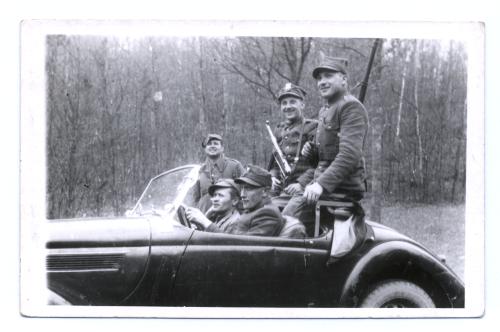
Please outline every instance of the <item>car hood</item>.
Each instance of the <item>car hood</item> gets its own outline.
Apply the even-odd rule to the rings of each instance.
[[[67,219],[51,220],[47,222],[46,233],[47,237],[46,248],[52,248],[105,247],[119,247],[123,245],[132,246],[149,246],[151,241],[151,223],[147,218],[141,217],[135,218],[87,218]]]

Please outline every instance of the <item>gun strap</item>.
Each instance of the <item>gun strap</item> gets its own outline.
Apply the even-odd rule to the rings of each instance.
[[[296,155],[294,159],[294,169],[299,159],[301,150],[302,148],[302,141],[305,124],[305,120],[306,119],[302,118],[301,129],[300,128],[299,142],[298,140]]]

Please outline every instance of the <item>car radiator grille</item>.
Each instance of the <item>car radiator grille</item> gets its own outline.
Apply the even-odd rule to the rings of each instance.
[[[118,270],[123,262],[124,254],[91,254],[93,255],[85,254],[80,254],[78,255],[49,255],[46,260],[46,266],[48,271],[64,271],[73,270],[77,271],[88,270]]]

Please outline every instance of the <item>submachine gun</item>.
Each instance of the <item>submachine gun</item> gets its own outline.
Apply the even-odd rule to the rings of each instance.
[[[266,126],[267,130],[272,142],[275,152],[273,155],[279,167],[282,177],[282,179],[286,179],[292,172],[292,169],[290,165],[287,161],[272,131],[272,130],[269,125],[269,121],[266,121]]]

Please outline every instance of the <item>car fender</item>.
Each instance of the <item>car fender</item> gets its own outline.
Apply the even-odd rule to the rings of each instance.
[[[47,285],[50,290],[72,304],[89,305],[102,305],[109,304],[116,305],[132,294],[144,277],[150,259],[151,233],[150,221],[146,218],[81,218],[68,220],[55,220],[47,223],[46,260]]]
[[[377,284],[385,280],[396,279],[403,279],[414,283],[423,288],[431,297],[438,307],[464,307],[464,288],[462,283],[451,270],[425,249],[409,241],[397,240],[383,243],[374,246],[355,264],[344,284],[341,294],[340,301],[341,306],[350,307],[358,306],[360,302],[369,291]]]

